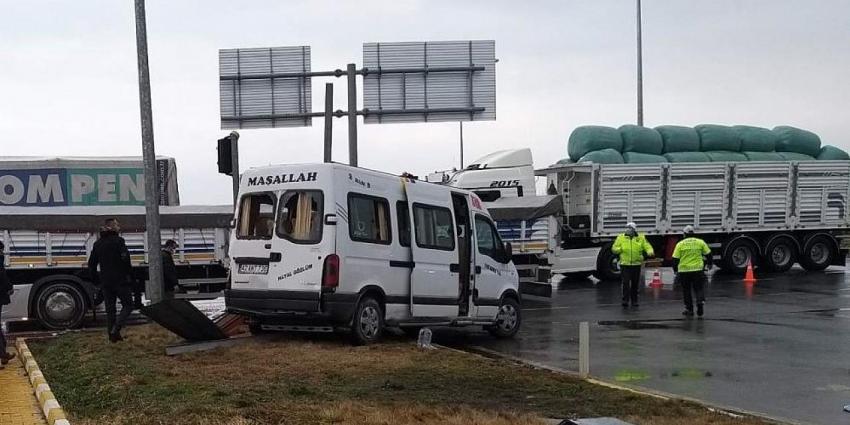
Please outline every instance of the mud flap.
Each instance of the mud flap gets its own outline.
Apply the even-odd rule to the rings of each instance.
[[[552,285],[547,282],[525,282],[521,281],[519,284],[519,289],[521,294],[526,295],[531,295],[535,296],[551,298],[552,294]]]
[[[209,318],[188,301],[180,299],[168,299],[147,306],[143,306],[140,310],[144,315],[165,328],[188,341],[209,341],[227,339],[227,335]]]

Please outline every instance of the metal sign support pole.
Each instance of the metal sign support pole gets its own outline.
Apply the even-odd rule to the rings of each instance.
[[[231,172],[233,189],[234,209],[238,208],[237,202],[240,182],[239,155],[238,141],[240,136],[237,131],[232,131],[229,136],[231,140]]]
[[[356,167],[358,165],[357,152],[357,102],[356,95],[357,91],[356,86],[356,69],[355,64],[347,64],[348,108],[348,121],[349,143],[349,164]]]
[[[325,90],[324,128],[324,162],[328,163],[332,162],[332,130],[333,110],[333,83],[326,83]]]
[[[463,170],[464,168],[464,154],[463,133],[463,121],[460,121],[459,124],[460,146],[460,169]]]
[[[136,35],[138,68],[141,124],[144,170],[146,219],[146,227],[149,263],[149,278],[146,289],[146,294],[153,304],[162,301],[163,279],[162,270],[160,221],[159,210],[159,189],[157,181],[157,174],[153,129],[150,85],[146,33],[145,6],[144,0],[135,0]]]
[[[642,72],[642,57],[641,10],[641,0],[637,0],[636,4],[637,8],[636,14],[637,18],[637,125],[642,127],[644,122],[643,115],[643,95]]]

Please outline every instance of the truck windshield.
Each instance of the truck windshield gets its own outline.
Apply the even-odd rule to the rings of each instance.
[[[273,194],[267,193],[256,193],[243,196],[240,204],[239,219],[237,230],[237,239],[271,239],[274,227],[274,210],[275,198]]]
[[[288,191],[281,196],[277,227],[278,236],[296,243],[317,243],[321,241],[322,231],[323,195],[321,191],[311,190],[303,191]]]

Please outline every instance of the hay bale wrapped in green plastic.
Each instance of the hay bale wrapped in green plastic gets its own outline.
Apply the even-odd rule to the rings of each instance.
[[[741,152],[774,152],[776,149],[776,143],[778,139],[777,134],[766,128],[741,125],[737,125],[732,128],[736,131],[741,142]]]
[[[709,124],[701,124],[694,128],[700,136],[700,150],[704,152],[715,151],[725,151],[738,152],[742,149],[738,134],[733,128],[729,126]]]
[[[768,152],[754,151],[756,152],[748,151],[743,152],[749,161],[786,161],[779,153],[773,152]]]
[[[655,129],[662,136],[663,146],[663,153],[678,152],[700,152],[700,141],[698,133],[690,127],[667,125],[655,127]]]
[[[556,164],[561,165],[566,165],[575,163],[577,161],[575,161],[570,158],[564,158],[566,159],[562,159],[556,162]]]
[[[622,154],[624,162],[628,164],[647,163],[668,163],[667,159],[663,156],[659,155],[648,154],[636,152],[625,152]]]
[[[663,150],[663,143],[661,135],[654,129],[630,124],[619,127],[619,131],[623,142],[622,152],[633,152],[656,155],[660,155]]]
[[[776,152],[786,161],[813,161],[817,159],[812,156],[804,154],[793,152]]]
[[[568,145],[568,153],[570,158],[576,161],[580,160],[586,154],[592,151],[611,149],[622,153],[623,142],[619,131],[615,128],[602,126],[580,126],[573,130],[569,138]]]
[[[709,152],[704,152],[709,158],[711,162],[745,162],[748,160],[747,156],[739,152],[727,151],[711,151]]]
[[[830,145],[826,145],[822,147],[820,152],[816,158],[818,160],[850,160],[850,155],[845,151],[839,148]]]
[[[815,157],[819,155],[821,150],[821,140],[815,133],[805,130],[789,126],[777,126],[772,131],[777,135],[776,152],[791,152]]]
[[[587,153],[578,160],[577,163],[586,163],[609,164],[623,164],[624,160],[622,154],[616,150],[612,149],[604,149],[593,151]]]
[[[671,163],[696,162],[710,162],[710,158],[704,153],[700,152],[672,152],[670,153],[665,153],[663,156]]]

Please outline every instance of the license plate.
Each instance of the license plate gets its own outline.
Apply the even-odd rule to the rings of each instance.
[[[239,264],[238,270],[240,274],[268,274],[269,266],[266,264]]]

